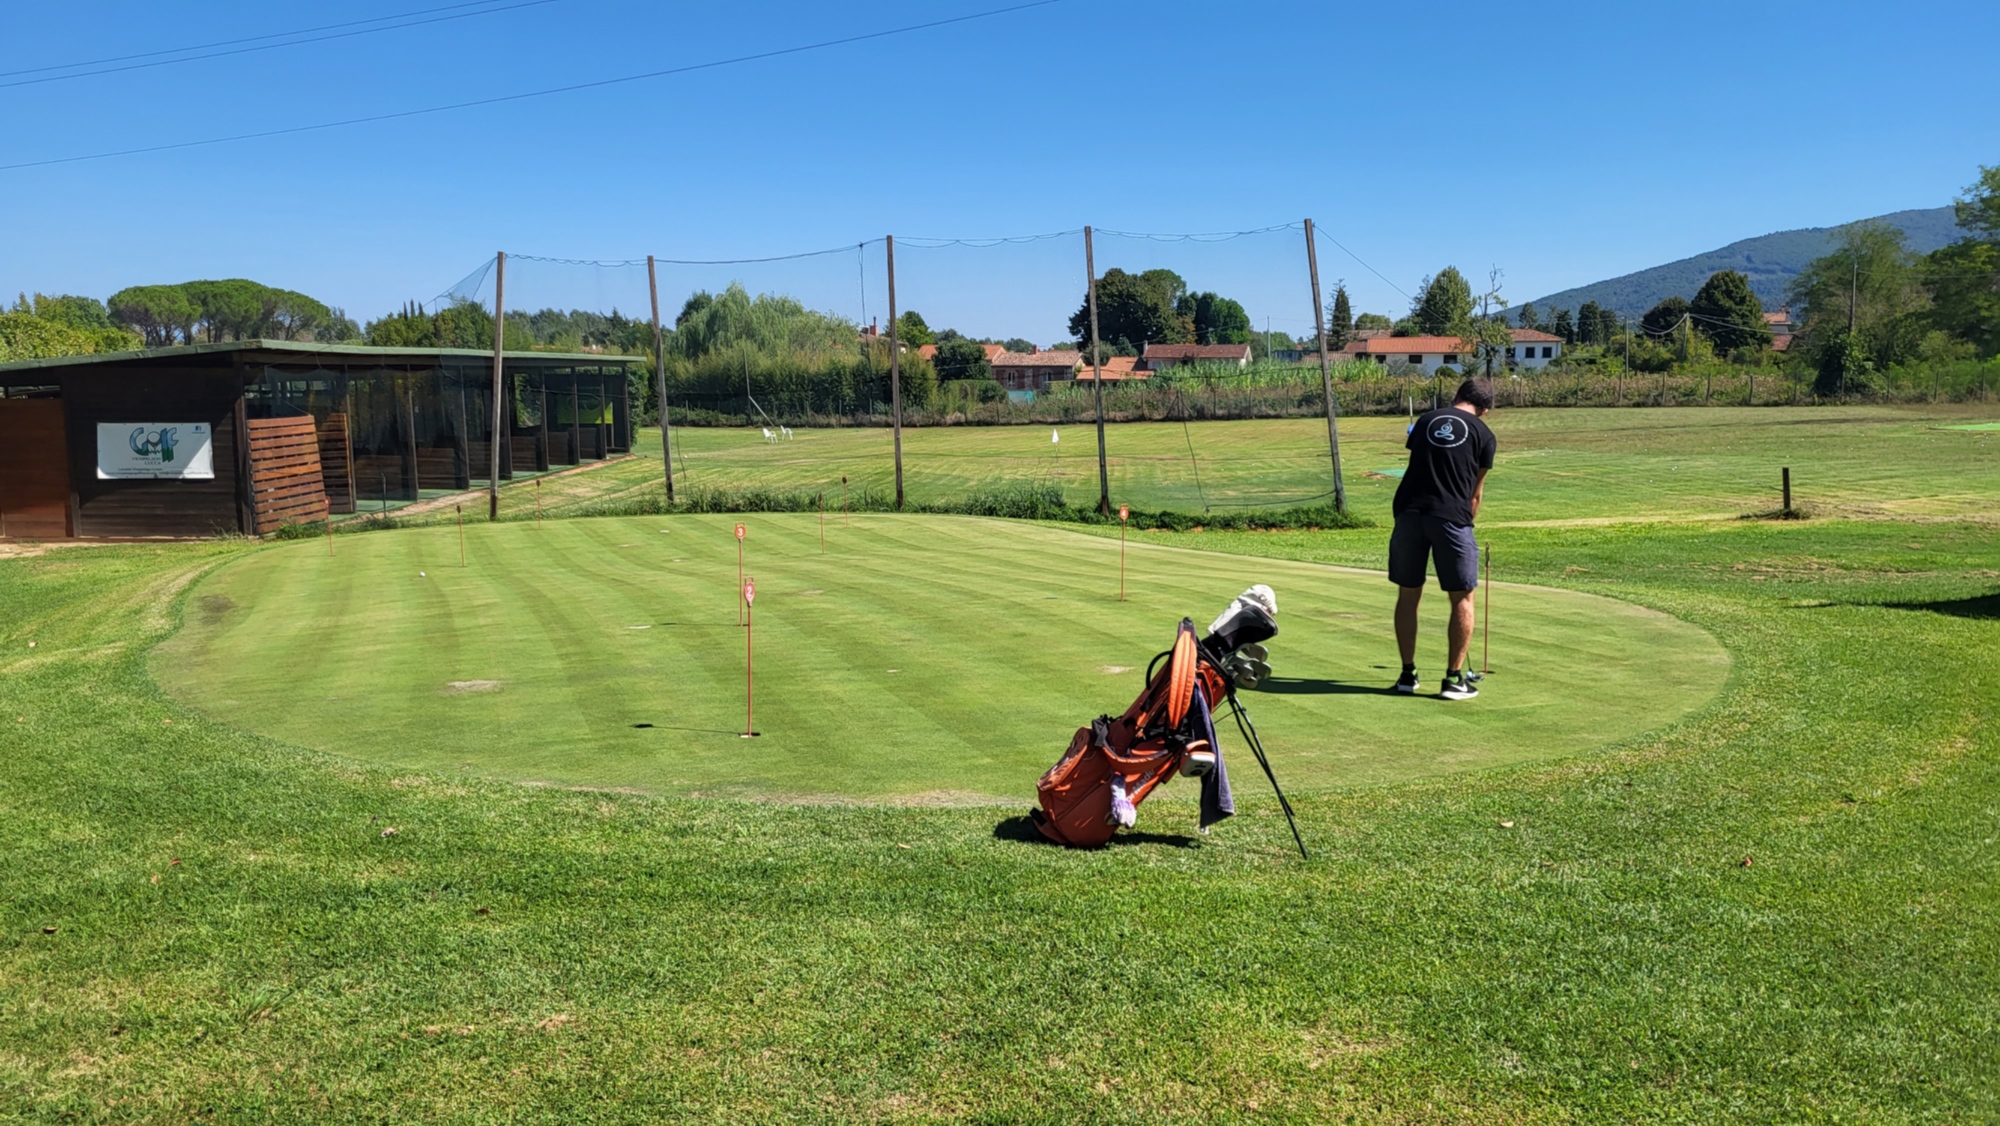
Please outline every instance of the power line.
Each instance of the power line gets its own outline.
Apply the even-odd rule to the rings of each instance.
[[[1339,249],[1405,297],[1406,299],[1415,300],[1413,296],[1388,278],[1375,268],[1346,247],[1326,231],[1326,227],[1315,225],[1315,234],[1325,238]]]
[[[159,59],[67,74],[57,74],[0,83],[0,89],[57,82],[272,50],[464,19],[553,3],[559,0],[523,0],[500,7],[484,7],[479,10],[391,24],[384,26],[292,39],[286,42],[268,43],[175,58]],[[96,64],[69,64],[65,66],[38,70],[65,69]],[[179,53],[206,48],[183,48],[176,51],[159,53]],[[495,0],[482,0],[490,5]]]
[[[185,149],[319,131],[502,104],[689,73],[820,50],[937,28],[1057,4],[1063,0],[1030,0],[1024,3],[980,12],[801,45],[665,69],[533,91],[375,115],[212,138],[2,165],[0,172]]]
[[[379,17],[268,34],[90,60],[9,71],[0,71],[0,78],[59,70],[80,68],[154,57],[311,34],[374,23],[387,22],[458,9],[493,5],[500,0],[473,0],[467,2]]]

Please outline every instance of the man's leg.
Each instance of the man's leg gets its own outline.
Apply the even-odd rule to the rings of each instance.
[[[1402,663],[1406,669],[1415,666],[1419,620],[1419,606],[1423,591],[1422,586],[1398,588],[1398,597],[1394,618],[1396,635]]]
[[[1470,643],[1474,632],[1475,618],[1473,590],[1447,592],[1451,604],[1448,631],[1449,656],[1448,671],[1453,674],[1462,671],[1468,658]]]

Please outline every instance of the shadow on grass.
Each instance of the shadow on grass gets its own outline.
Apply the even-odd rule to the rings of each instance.
[[[1254,691],[1258,693],[1267,693],[1283,695],[1338,695],[1347,694],[1394,695],[1393,687],[1352,683],[1329,679],[1284,678],[1273,677],[1262,680]]]
[[[1044,836],[1036,827],[1030,816],[1022,815],[1003,819],[994,826],[993,835],[995,839],[1019,843],[1044,845],[1052,847],[1064,847]],[[1106,847],[1138,845],[1154,845],[1184,849],[1198,847],[1201,842],[1195,838],[1181,834],[1163,834],[1127,831],[1113,835]]]
[[[1990,594],[1962,599],[1877,604],[1888,608],[1915,611],[1925,611],[1955,617],[1979,620],[2000,620],[2000,591]]]

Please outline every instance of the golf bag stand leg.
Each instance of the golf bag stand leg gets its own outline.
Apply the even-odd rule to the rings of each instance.
[[[1240,703],[1235,689],[1232,685],[1227,692],[1232,713],[1245,740],[1273,787],[1303,860],[1309,859],[1292,810],[1277,780],[1246,709]]]

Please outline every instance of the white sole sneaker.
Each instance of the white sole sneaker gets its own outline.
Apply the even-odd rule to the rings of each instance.
[[[1479,694],[1478,688],[1469,683],[1465,682],[1449,683],[1442,687],[1439,694],[1441,698],[1448,700],[1462,700],[1476,698]]]

